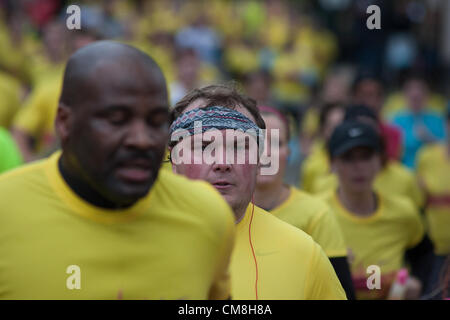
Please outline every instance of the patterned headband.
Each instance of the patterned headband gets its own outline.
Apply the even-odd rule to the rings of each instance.
[[[170,127],[170,131],[171,137],[178,132],[189,133],[189,135],[193,135],[195,133],[203,133],[208,130],[212,129],[221,130],[226,129],[241,130],[250,135],[255,137],[258,143],[263,143],[264,137],[262,130],[251,120],[240,112],[229,108],[218,106],[211,106],[213,107],[197,108],[182,114],[174,121]],[[201,123],[201,127],[195,127],[197,123]]]

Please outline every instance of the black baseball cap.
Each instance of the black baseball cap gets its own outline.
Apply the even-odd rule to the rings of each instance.
[[[365,123],[352,120],[353,121],[346,121],[336,127],[327,143],[327,149],[331,158],[339,156],[356,147],[367,147],[381,153],[382,147],[381,138],[371,125]]]

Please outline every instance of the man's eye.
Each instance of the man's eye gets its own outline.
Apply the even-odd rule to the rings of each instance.
[[[119,125],[125,123],[127,119],[127,118],[124,112],[113,112],[109,114],[108,113],[107,118],[109,122],[115,125]]]
[[[154,115],[150,116],[148,121],[150,125],[157,127],[168,126],[169,124],[169,118],[168,114],[165,113],[163,114]]]

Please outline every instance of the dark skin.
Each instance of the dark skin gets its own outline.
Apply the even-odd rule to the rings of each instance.
[[[61,140],[62,152],[60,167],[64,178],[79,196],[96,205],[109,208],[125,208],[131,206],[147,194],[156,180],[163,158],[169,135],[168,100],[165,80],[159,68],[150,57],[131,47],[114,42],[102,41],[80,49],[69,60],[65,75],[62,93],[55,123],[57,133]]]

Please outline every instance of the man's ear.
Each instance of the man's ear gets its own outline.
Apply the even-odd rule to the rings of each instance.
[[[55,120],[55,130],[57,134],[61,141],[62,146],[68,140],[71,130],[72,132],[73,114],[72,109],[63,103],[61,101],[58,106],[57,112]]]

